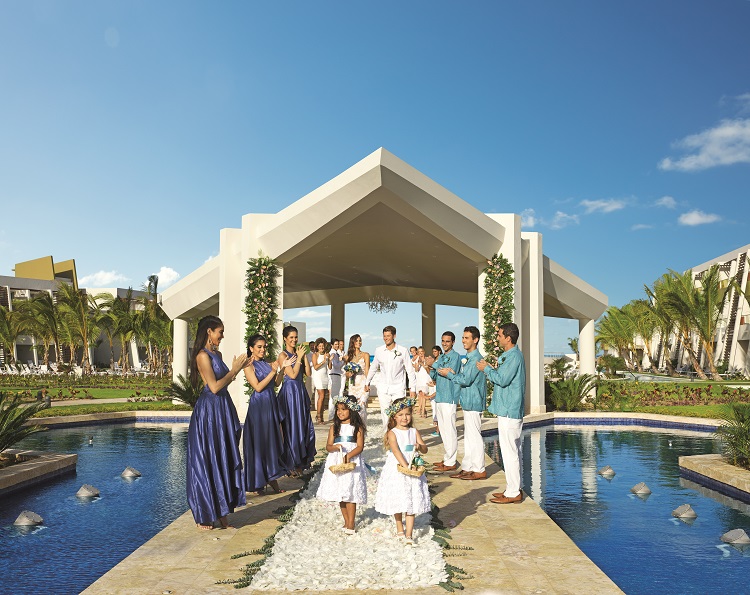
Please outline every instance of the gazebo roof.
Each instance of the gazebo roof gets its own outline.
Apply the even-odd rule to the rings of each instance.
[[[381,148],[329,181],[275,214],[247,214],[242,219],[243,239],[248,236],[267,255],[284,267],[284,306],[295,307],[329,304],[334,297],[349,302],[364,301],[383,287],[394,300],[419,301],[430,299],[437,303],[477,306],[477,275],[488,259],[501,250],[506,234],[505,220],[512,223],[514,215],[486,215],[386,150]],[[545,315],[548,307],[548,284],[550,315],[572,317],[576,314],[597,318],[607,305],[605,296],[557,264],[545,258]],[[163,292],[163,307],[172,318],[218,303],[217,286],[209,278],[218,274],[220,257],[210,261]],[[203,285],[202,289],[191,288],[196,284]]]

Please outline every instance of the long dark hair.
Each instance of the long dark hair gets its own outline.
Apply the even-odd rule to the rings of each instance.
[[[358,411],[356,411],[348,407],[347,403],[339,403],[336,404],[336,410],[340,404],[341,405],[346,406],[350,413],[350,424],[354,427],[353,436],[355,440],[360,430],[365,436],[366,428]],[[333,428],[335,437],[339,437],[342,423],[338,416],[334,414]],[[347,401],[353,404],[357,401],[352,398],[348,398]]]
[[[219,317],[211,315],[203,317],[199,322],[191,355],[190,366],[190,383],[195,390],[200,384],[200,376],[197,365],[197,355],[203,350],[208,339],[208,329],[213,330],[224,325]]]
[[[282,331],[282,335],[283,339],[286,339],[292,332],[296,332],[299,337],[299,332],[297,328],[291,325],[287,325],[289,326],[284,327]],[[286,351],[286,344],[284,344],[284,351]]]
[[[356,341],[362,337],[358,334],[353,334],[350,338],[347,354],[347,362],[352,362],[355,354],[356,349],[355,344]]]

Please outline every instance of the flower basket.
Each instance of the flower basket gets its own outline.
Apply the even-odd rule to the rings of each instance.
[[[425,472],[425,466],[411,467],[404,467],[397,463],[397,470],[402,474],[414,477],[421,477]]]
[[[352,462],[344,463],[343,460],[344,456],[342,451],[339,451],[339,463],[329,466],[329,470],[335,474],[341,474],[353,471],[356,467],[356,463]]]

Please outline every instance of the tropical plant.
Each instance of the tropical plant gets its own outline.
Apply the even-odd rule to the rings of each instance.
[[[582,374],[580,376],[550,383],[550,401],[554,409],[558,411],[581,411],[592,397],[596,388],[597,382],[596,377],[590,374]]]
[[[610,306],[605,313],[596,324],[596,342],[602,346],[607,346],[616,349],[619,356],[623,358],[629,369],[640,368],[635,352],[635,339],[636,333],[630,311],[624,311],[614,306]]]
[[[84,373],[89,374],[91,370],[91,364],[89,356],[89,348],[99,335],[100,331],[96,326],[94,314],[94,298],[83,290],[77,289],[72,285],[61,281],[57,288],[57,299],[62,319],[66,327],[71,349],[71,363],[75,362],[75,350],[79,345],[82,349],[82,357],[81,362]]]
[[[127,372],[130,368],[129,361],[129,345],[135,334],[134,309],[135,301],[132,288],[128,288],[125,296],[122,297],[108,294],[103,294],[102,299],[99,304],[102,309],[107,312],[112,320],[112,333],[119,339],[121,350],[121,356],[120,361],[123,371]]]
[[[597,369],[604,372],[607,377],[615,377],[618,371],[625,370],[627,369],[625,362],[622,358],[610,354],[606,354],[600,356],[597,360]]]
[[[0,305],[0,347],[2,347],[10,364],[15,364],[15,345],[18,338],[23,332],[23,320],[19,313],[10,309]]]
[[[568,345],[576,356],[577,358],[579,355],[579,351],[578,338],[570,338],[569,336],[568,341]]]
[[[9,448],[27,436],[38,431],[46,430],[46,427],[35,425],[25,425],[28,420],[45,406],[44,402],[29,404],[22,404],[20,396],[0,391],[0,453]]]
[[[49,293],[45,291],[38,294],[29,301],[20,303],[18,310],[24,319],[23,325],[26,331],[30,333],[43,344],[43,364],[48,367],[51,346],[55,347],[55,361],[61,361],[59,336],[60,314],[58,305]]]
[[[655,282],[652,287],[643,285],[645,292],[649,301],[649,306],[656,321],[656,331],[659,336],[659,353],[657,353],[657,369],[659,361],[663,360],[667,369],[667,373],[671,376],[676,375],[675,367],[671,359],[670,348],[670,339],[675,330],[675,322],[665,304],[664,297],[669,290],[668,276],[664,276]]]
[[[261,252],[258,258],[252,258],[248,260],[247,265],[245,286],[247,294],[243,311],[246,316],[245,341],[255,334],[262,334],[266,339],[267,353],[270,358],[276,358],[279,345],[277,330],[280,288],[277,281],[281,274],[278,266],[272,258],[263,256]]]
[[[565,373],[568,369],[570,361],[566,357],[562,356],[553,360],[548,365],[547,363],[545,367],[550,378],[564,378]]]
[[[203,387],[203,382],[199,379],[198,386],[194,388],[188,378],[179,373],[177,382],[173,382],[165,392],[165,394],[175,400],[179,400],[193,408],[199,397]]]
[[[483,272],[485,276],[484,281],[485,296],[484,301],[481,305],[483,316],[483,328],[485,351],[485,358],[491,365],[495,365],[503,351],[497,338],[499,329],[502,325],[513,322],[514,304],[514,271],[512,265],[503,255],[498,253],[488,260]]]
[[[716,432],[721,440],[724,455],[735,465],[748,469],[750,465],[750,403],[731,403],[728,411],[723,417],[725,424],[719,427]]]

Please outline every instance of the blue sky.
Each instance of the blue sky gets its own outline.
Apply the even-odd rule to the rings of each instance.
[[[607,294],[615,306],[642,296],[642,287],[669,269],[683,270],[750,242],[747,231],[750,169],[750,3],[746,0],[695,1],[387,2],[66,2],[25,0],[0,2],[0,274],[10,274],[14,263],[52,253],[59,260],[75,257],[79,275],[94,286],[140,286],[149,274],[161,273],[163,286],[186,274],[218,252],[219,228],[239,226],[243,213],[279,211],[382,145],[482,211],[524,213],[525,229],[543,232],[545,253]],[[362,305],[347,309],[347,334],[357,331],[377,339],[384,318],[367,315]],[[576,323],[548,321],[545,351],[566,351],[566,338],[578,332]],[[411,305],[403,304],[394,318],[402,341],[418,340]],[[445,308],[438,311],[438,328],[473,323],[473,312]],[[324,328],[329,320],[318,310],[307,319],[311,327]]]

